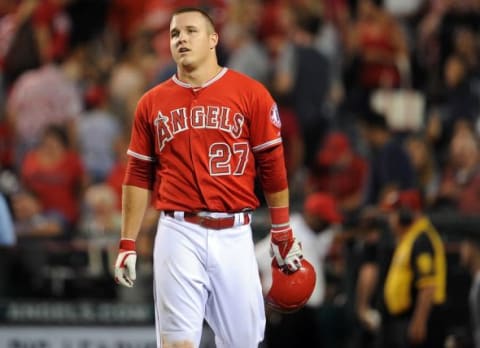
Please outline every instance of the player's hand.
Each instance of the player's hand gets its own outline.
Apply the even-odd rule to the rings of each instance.
[[[301,266],[301,259],[303,258],[303,254],[301,244],[294,238],[292,229],[289,227],[281,230],[273,229],[271,231],[271,254],[276,260],[280,268],[285,268],[289,271],[294,272],[298,270]]]
[[[120,242],[119,252],[115,264],[115,279],[116,283],[128,287],[133,287],[136,276],[136,261],[137,257],[135,245],[135,241],[128,239],[122,239]]]

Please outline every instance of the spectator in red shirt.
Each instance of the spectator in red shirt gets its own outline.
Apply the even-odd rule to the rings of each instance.
[[[355,7],[356,11],[356,16],[350,23],[345,42],[345,53],[344,57],[346,65],[344,79],[347,102],[351,110],[368,109],[368,102],[372,93],[378,88],[399,88],[410,84],[410,60],[406,36],[397,20],[383,8],[381,4],[382,0],[358,0]]]
[[[382,8],[380,0],[359,0],[357,7],[357,19],[352,25],[347,50],[351,54],[359,59],[358,77],[360,86],[364,88],[399,87],[402,82],[402,74],[409,72],[404,70],[405,67],[400,62],[408,63],[408,53],[407,40],[397,20]]]
[[[315,167],[311,170],[307,184],[307,191],[321,191],[331,194],[337,201],[341,209],[347,214],[357,211],[362,203],[365,186],[367,178],[367,162],[353,150],[348,138],[344,133],[335,131],[328,134],[319,152],[317,153]]]
[[[33,192],[38,198],[44,210],[59,212],[69,224],[73,226],[77,223],[80,211],[80,199],[83,190],[87,182],[84,167],[79,154],[69,149],[69,141],[64,128],[54,125],[50,125],[46,129],[39,145],[27,154],[21,168],[21,178],[26,189]]]

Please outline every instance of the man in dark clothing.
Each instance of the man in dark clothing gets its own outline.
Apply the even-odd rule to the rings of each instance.
[[[364,116],[362,120],[363,128],[366,138],[371,150],[370,165],[370,171],[365,201],[366,204],[373,205],[377,203],[380,196],[386,189],[393,187],[402,190],[414,188],[415,184],[415,172],[410,157],[399,141],[395,139],[389,128],[385,118],[382,114],[370,110]]]
[[[307,11],[297,10],[295,14],[294,24],[291,33],[291,42],[284,42],[276,60],[272,86],[272,92],[279,100],[292,107],[298,117],[305,143],[305,164],[308,166],[312,164],[317,149],[324,135],[330,129],[327,107],[327,98],[330,90],[331,82],[328,59],[314,47],[314,40],[321,26],[321,20],[319,16]]]

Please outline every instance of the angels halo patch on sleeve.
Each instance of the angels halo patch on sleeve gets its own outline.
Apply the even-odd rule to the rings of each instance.
[[[281,122],[277,105],[278,104],[274,103],[270,111],[270,119],[273,124],[277,127],[280,128],[281,126]]]

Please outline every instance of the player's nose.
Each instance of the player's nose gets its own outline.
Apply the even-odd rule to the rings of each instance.
[[[187,37],[186,33],[184,32],[186,31],[181,30],[178,35],[178,37],[177,46],[185,42]]]

